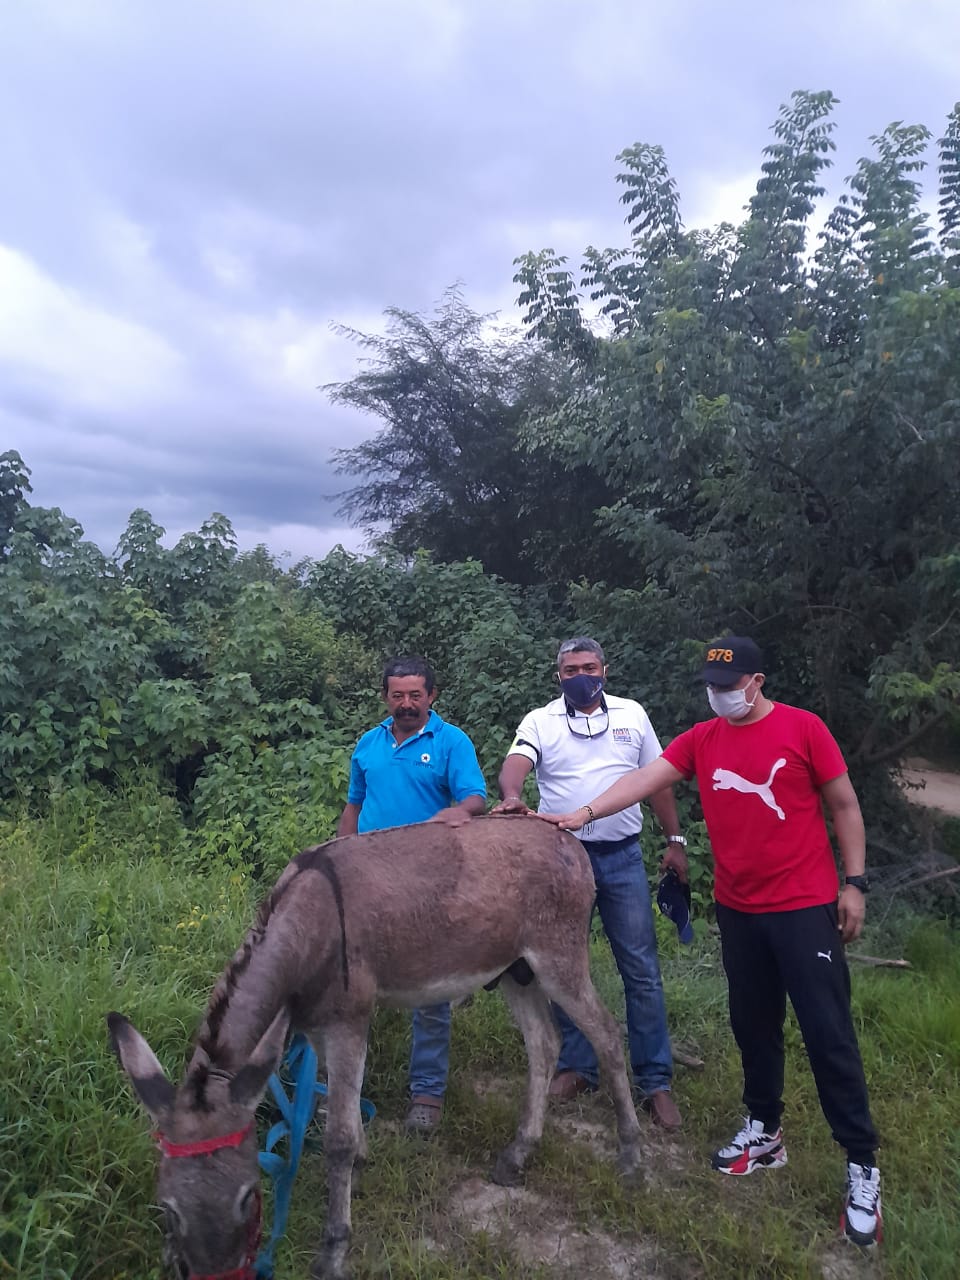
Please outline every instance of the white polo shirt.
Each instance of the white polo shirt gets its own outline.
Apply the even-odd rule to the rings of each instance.
[[[563,696],[528,714],[521,723],[508,753],[522,755],[533,763],[540,794],[539,812],[566,813],[593,799],[628,772],[661,756],[661,746],[645,711],[638,702],[605,694],[606,711],[601,707],[588,716],[579,711],[570,712]],[[573,833],[583,840],[615,841],[638,834],[643,824],[639,803],[616,814],[588,823]]]

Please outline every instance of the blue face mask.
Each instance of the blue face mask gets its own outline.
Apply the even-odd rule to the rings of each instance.
[[[560,681],[561,688],[565,698],[574,708],[581,710],[589,707],[594,703],[604,687],[604,676],[585,675],[581,674]]]

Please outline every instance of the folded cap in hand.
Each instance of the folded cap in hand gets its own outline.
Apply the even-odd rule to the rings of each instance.
[[[674,869],[669,868],[660,881],[657,893],[657,901],[660,911],[676,925],[681,943],[688,944],[694,940],[694,932],[690,917],[691,897],[689,885],[682,882]]]

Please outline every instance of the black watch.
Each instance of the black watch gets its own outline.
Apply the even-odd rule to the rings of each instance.
[[[849,875],[845,876],[845,886],[851,885],[864,894],[869,893],[869,879],[864,873],[863,875]]]

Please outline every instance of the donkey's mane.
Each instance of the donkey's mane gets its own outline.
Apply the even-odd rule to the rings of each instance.
[[[216,983],[196,1043],[211,1062],[217,1060],[220,1033],[233,995],[241,978],[250,965],[256,950],[262,946],[271,920],[280,902],[300,875],[309,871],[320,872],[330,884],[336,906],[340,928],[340,949],[344,991],[350,986],[342,887],[335,867],[323,845],[306,848],[293,860],[294,872],[280,880],[259,906],[254,920],[243,942]],[[206,1087],[210,1069],[200,1062],[191,1073],[190,1082],[193,1093],[193,1110],[207,1110]]]
[[[196,1066],[189,1076],[186,1082],[189,1086],[192,1093],[191,1110],[195,1111],[208,1112],[212,1109],[206,1094],[206,1088],[209,1076],[209,1070],[205,1062]]]
[[[282,884],[278,884],[260,904],[253,922],[243,942],[218,980],[210,999],[206,1015],[196,1042],[197,1048],[201,1049],[211,1061],[215,1061],[219,1045],[219,1034],[233,994],[241,977],[250,965],[254,952],[263,944],[270,919],[290,883],[289,878]],[[208,1073],[205,1066],[201,1065],[190,1075],[195,1094],[195,1109],[206,1109],[205,1088]]]

